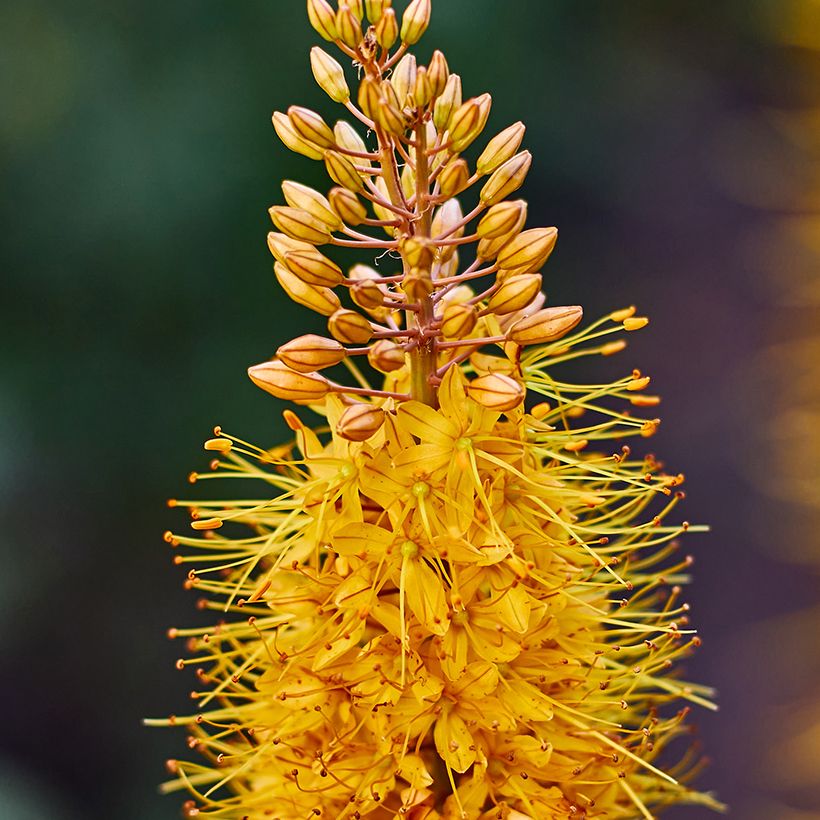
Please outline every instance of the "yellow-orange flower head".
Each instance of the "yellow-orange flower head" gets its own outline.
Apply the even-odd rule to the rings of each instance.
[[[461,156],[484,130],[492,101],[487,94],[463,101],[461,80],[438,50],[424,66],[409,51],[429,26],[431,0],[415,0],[399,15],[388,0],[308,1],[309,21],[358,68],[350,72],[319,46],[310,53],[316,82],[359,123],[328,125],[319,114],[298,106],[274,115],[274,129],[289,148],[323,163],[336,186],[325,195],[295,182],[283,183],[285,201],[269,211],[277,231],[268,235],[277,279],[291,299],[328,317],[329,338],[308,334],[281,346],[275,359],[249,368],[252,381],[276,397],[307,406],[327,420],[314,430],[292,411],[284,412],[295,441],[263,450],[217,430],[205,447],[215,455],[210,472],[191,475],[193,480],[241,481],[239,499],[173,501],[191,511],[193,534],[167,533],[179,564],[193,564],[186,585],[202,594],[201,608],[225,613],[214,628],[170,631],[189,640],[190,656],[177,664],[197,668],[196,712],[156,723],[185,725],[200,762],[170,761],[171,788],[190,792],[184,816],[260,820],[354,820],[543,820],[547,818],[650,818],[672,803],[720,804],[686,786],[698,764],[683,725],[690,703],[711,707],[709,689],[680,680],[675,665],[697,645],[680,592],[692,559],[676,556],[678,536],[692,527],[672,520],[683,477],[666,474],[653,456],[634,456],[623,439],[651,437],[660,422],[632,415],[659,402],[644,392],[650,380],[636,370],[608,385],[561,382],[561,364],[590,355],[610,356],[626,346],[615,334],[638,330],[648,322],[629,307],[578,331],[581,307],[545,306],[540,273],[556,242],[555,228],[526,229],[527,203],[510,199],[525,180],[532,156],[520,149],[525,128],[518,122],[491,139],[474,164]],[[382,272],[361,263],[344,272],[320,247],[359,247]],[[351,384],[323,373],[346,368]]]

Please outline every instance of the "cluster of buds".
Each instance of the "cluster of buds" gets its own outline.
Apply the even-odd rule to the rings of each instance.
[[[344,119],[332,126],[316,112],[296,106],[272,115],[276,132],[289,149],[323,163],[334,186],[325,194],[290,180],[281,185],[286,203],[269,209],[275,229],[267,237],[277,279],[291,299],[327,317],[329,336],[305,335],[280,347],[274,360],[249,368],[254,383],[281,399],[307,404],[320,402],[330,393],[339,393],[350,408],[337,429],[355,441],[378,428],[378,419],[358,397],[416,399],[436,407],[436,389],[450,367],[466,364],[474,376],[469,393],[479,403],[503,413],[522,403],[525,392],[520,368],[506,366],[520,360],[521,347],[553,342],[569,332],[583,318],[580,306],[545,307],[541,270],[554,248],[558,231],[552,227],[526,229],[527,203],[510,197],[522,186],[531,164],[531,153],[520,149],[526,128],[518,121],[490,139],[472,168],[463,154],[483,133],[492,106],[489,93],[463,100],[461,76],[451,72],[442,51],[435,51],[427,65],[420,65],[408,48],[418,41],[430,22],[431,0],[413,0],[399,19],[389,0],[340,2],[336,10],[325,0],[308,0],[309,19],[316,31],[353,63],[351,72],[318,45],[311,52],[311,67],[318,85],[362,126],[368,140]],[[334,246],[367,250],[374,266],[359,264],[345,272],[325,253]],[[357,388],[333,381],[320,371],[345,363],[358,374]],[[386,380],[388,389],[369,388],[353,358],[361,357]],[[481,347],[498,346],[500,357],[475,356]],[[354,93],[347,75],[360,77]],[[475,188],[469,208],[456,197],[470,197]],[[503,368],[493,367],[493,358],[505,359]]]

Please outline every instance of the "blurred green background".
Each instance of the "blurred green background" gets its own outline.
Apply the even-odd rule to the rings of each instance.
[[[324,186],[319,165],[286,152],[273,135],[269,113],[296,102],[338,115],[312,82],[306,52],[318,39],[307,23],[303,0],[141,0],[6,0],[0,11],[0,143],[2,286],[0,313],[0,703],[0,816],[16,820],[151,820],[178,816],[180,798],[157,795],[164,759],[182,753],[182,733],[141,728],[141,717],[186,710],[193,676],[172,668],[181,648],[165,639],[165,628],[197,620],[161,534],[179,520],[163,503],[184,490],[186,473],[207,463],[200,446],[214,424],[269,445],[284,437],[280,404],[253,387],[243,372],[292,336],[320,328],[320,319],[288,304],[276,286],[265,241],[268,206],[282,200],[277,182],[286,177]],[[779,233],[782,215],[818,209],[818,128],[795,141],[775,125],[771,112],[820,106],[820,5],[812,0],[434,0],[433,24],[420,53],[442,47],[469,95],[491,91],[495,131],[522,117],[535,162],[526,190],[532,225],[558,225],[562,236],[544,277],[551,302],[583,303],[589,317],[635,302],[654,319],[609,372],[640,366],[664,396],[662,430],[650,446],[688,479],[687,517],[712,523],[712,535],[691,537],[697,576],[689,595],[705,643],[689,672],[721,689],[721,713],[697,717],[712,763],[700,783],[720,794],[743,820],[816,820],[820,815],[817,775],[792,779],[768,757],[796,704],[813,704],[820,676],[815,619],[798,614],[817,604],[820,551],[810,504],[795,502],[785,480],[803,469],[819,434],[813,423],[772,438],[771,411],[792,382],[770,349],[820,325],[805,290],[783,290],[817,276],[817,258]],[[809,386],[816,374],[816,344],[799,365]],[[683,809],[668,817],[703,818],[707,812]]]

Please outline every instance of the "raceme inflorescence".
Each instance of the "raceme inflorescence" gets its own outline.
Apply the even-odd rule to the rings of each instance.
[[[471,152],[491,113],[490,95],[462,99],[462,82],[439,50],[424,66],[410,52],[429,25],[431,0],[413,0],[400,15],[387,0],[307,1],[312,27],[339,50],[349,69],[321,47],[312,48],[310,62],[316,81],[348,116],[331,127],[317,112],[295,106],[272,117],[276,132],[288,148],[324,165],[333,184],[326,195],[292,180],[282,183],[285,203],[269,209],[276,230],[267,236],[277,280],[291,299],[327,317],[328,336],[304,335],[281,346],[274,359],[249,368],[250,379],[269,394],[307,408],[284,413],[293,441],[262,449],[220,430],[204,446],[215,458],[192,482],[222,485],[214,499],[173,500],[190,513],[192,531],[165,534],[204,610],[220,614],[212,627],[171,630],[171,637],[187,638],[189,654],[177,664],[197,670],[194,713],[149,723],[186,727],[194,761],[171,760],[168,790],[187,789],[184,816],[236,819],[513,820],[656,817],[666,806],[683,802],[721,808],[713,798],[688,786],[700,765],[685,720],[691,704],[712,708],[709,688],[683,681],[677,666],[698,644],[681,594],[692,558],[678,554],[679,535],[694,528],[676,518],[683,478],[630,448],[655,433],[657,397],[646,394],[649,378],[634,370],[611,383],[575,384],[560,373],[590,356],[612,356],[625,348],[624,335],[648,324],[629,307],[582,328],[580,306],[546,306],[541,271],[556,244],[556,228],[526,228],[527,203],[514,197],[531,167],[520,121]],[[333,259],[335,248],[356,248],[366,260],[344,271]]]

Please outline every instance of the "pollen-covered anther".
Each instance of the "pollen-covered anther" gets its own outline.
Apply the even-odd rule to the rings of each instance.
[[[207,440],[204,444],[204,449],[207,451],[213,451],[225,454],[230,453],[233,445],[231,439],[221,438],[214,438]]]
[[[521,345],[541,344],[557,340],[564,336],[579,323],[583,315],[583,309],[579,306],[545,308],[519,320],[508,330],[507,336],[509,340]]]
[[[384,424],[385,418],[384,410],[372,404],[366,403],[357,403],[346,408],[339,419],[336,429],[337,433],[343,438],[350,441],[361,442],[370,438],[378,432]]]
[[[517,407],[523,402],[525,395],[525,389],[521,384],[511,377],[501,373],[491,373],[474,379],[468,386],[467,390],[470,397],[479,404],[497,412],[507,412]]]
[[[190,525],[193,530],[202,531],[214,530],[222,527],[223,523],[222,519],[214,517],[210,518],[197,520],[192,521]]]
[[[627,318],[622,322],[623,326],[626,331],[635,331],[646,327],[649,323],[649,319],[646,317],[630,317],[632,318]]]
[[[347,351],[338,341],[313,334],[309,334],[293,340],[280,347],[277,351],[277,358],[290,368],[301,373],[309,373],[339,364],[347,356]]]

